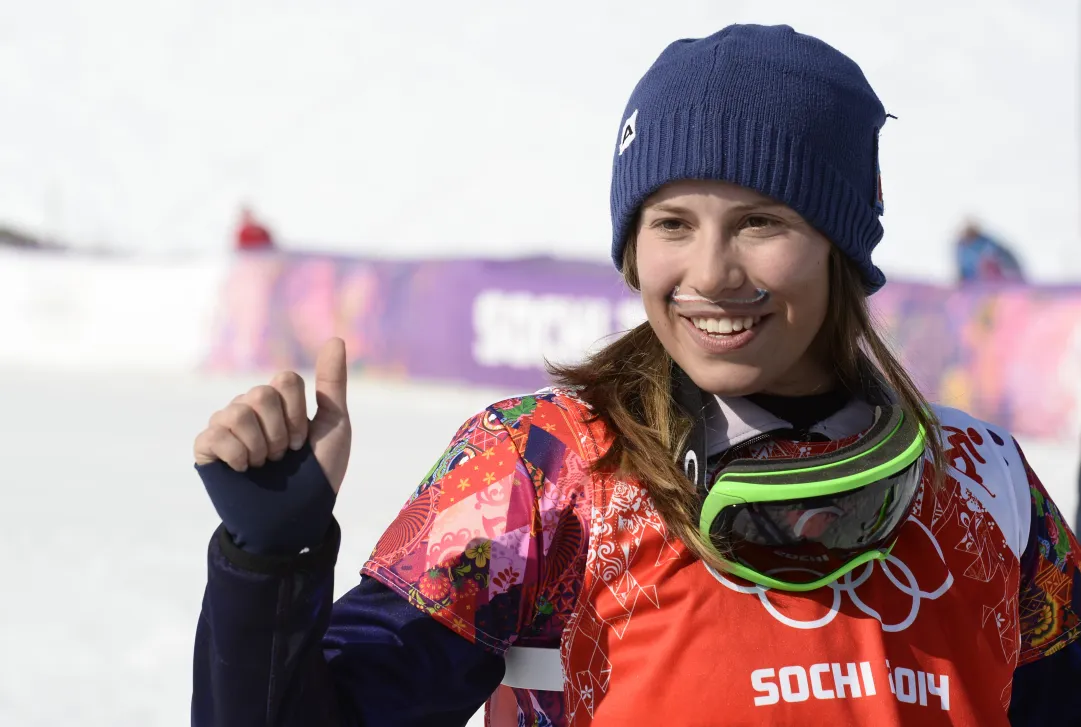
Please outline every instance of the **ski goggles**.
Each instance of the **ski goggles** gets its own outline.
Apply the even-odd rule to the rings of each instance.
[[[702,499],[698,531],[709,542],[723,544],[718,554],[729,573],[761,586],[785,591],[810,591],[828,585],[863,564],[887,558],[912,507],[924,474],[926,434],[919,422],[894,405],[878,407],[873,425],[856,441],[827,454],[803,458],[733,460],[706,486],[704,472],[694,472]],[[706,461],[694,454],[695,462]],[[701,419],[695,428],[705,427]]]

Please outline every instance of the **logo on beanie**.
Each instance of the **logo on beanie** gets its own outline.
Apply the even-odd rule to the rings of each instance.
[[[638,110],[636,109],[631,115],[623,124],[620,136],[619,150],[620,157],[636,137],[636,121]]]

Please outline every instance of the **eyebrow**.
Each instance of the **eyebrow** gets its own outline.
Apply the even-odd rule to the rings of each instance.
[[[664,203],[660,203],[649,206],[642,211],[665,214],[670,214],[678,216],[685,216],[690,214],[690,210],[681,206]]]
[[[760,201],[740,204],[732,206],[729,211],[740,213],[754,210],[777,209],[787,207],[782,203],[764,198]],[[684,207],[677,205],[662,202],[650,206],[644,209],[643,212],[648,212],[681,216],[691,215],[691,211]]]
[[[769,199],[765,199],[755,202],[735,205],[730,209],[737,212],[742,212],[754,210],[764,210],[782,208],[786,208],[785,204]]]

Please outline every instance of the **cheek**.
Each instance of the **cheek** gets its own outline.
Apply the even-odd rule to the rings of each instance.
[[[754,261],[755,270],[750,274],[754,280],[770,291],[787,305],[789,321],[807,323],[823,317],[828,304],[829,288],[829,266],[830,244],[824,240],[809,240],[796,251],[779,248],[762,255]]]
[[[650,302],[666,304],[669,294],[680,281],[679,263],[674,256],[661,254],[658,245],[651,245],[647,243],[640,243],[637,250],[637,270],[644,303],[649,306]]]
[[[794,280],[793,303],[797,308],[796,313],[809,322],[813,322],[817,325],[821,323],[825,316],[829,299],[829,263],[827,255],[823,260],[817,261],[807,266],[798,278]]]

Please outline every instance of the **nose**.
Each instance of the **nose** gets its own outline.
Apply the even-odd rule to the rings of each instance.
[[[690,287],[698,294],[710,300],[719,300],[727,298],[736,298],[747,289],[748,278],[739,258],[738,252],[723,233],[719,232],[717,234],[703,237],[696,241],[695,249],[681,289]]]

